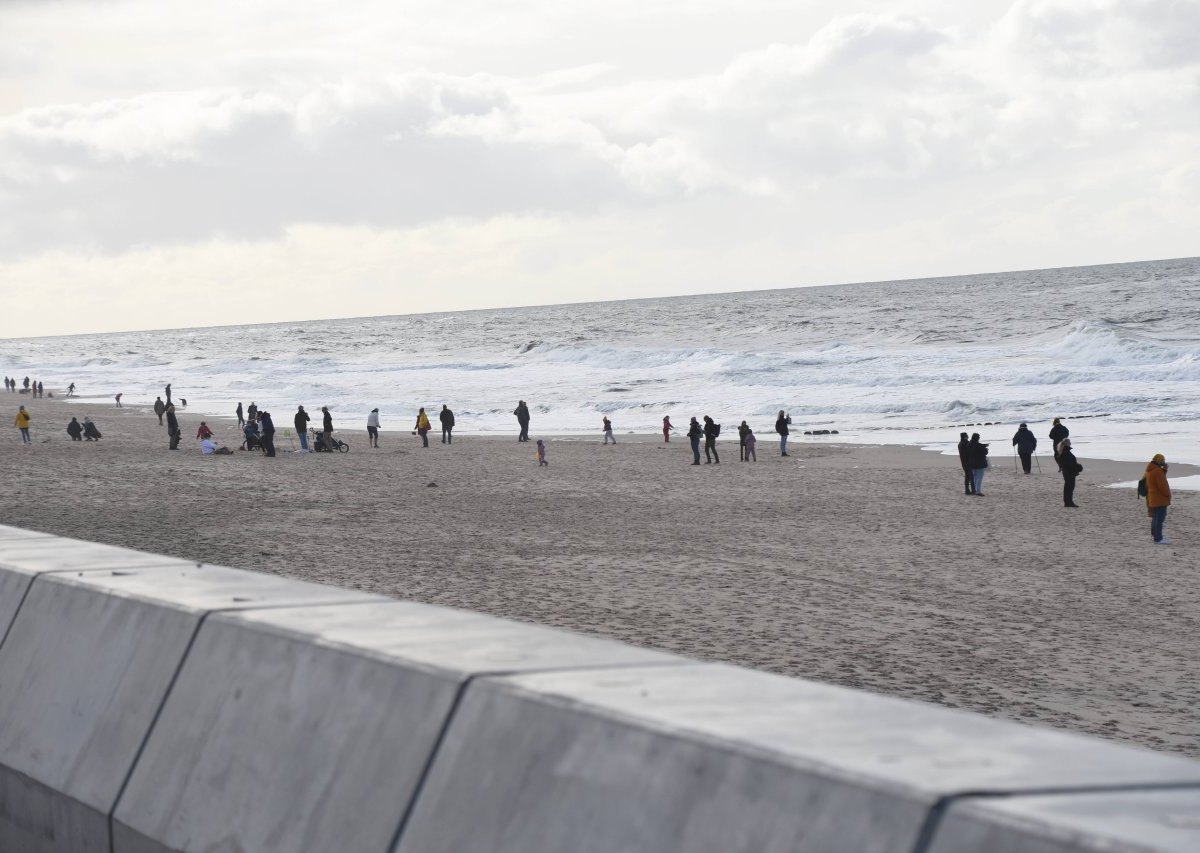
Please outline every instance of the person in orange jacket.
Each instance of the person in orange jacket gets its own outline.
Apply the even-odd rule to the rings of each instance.
[[[32,443],[29,428],[31,417],[22,404],[14,420],[14,425],[19,429],[23,444],[28,445]]]
[[[1163,527],[1167,513],[1167,508],[1171,502],[1171,493],[1167,478],[1168,465],[1163,454],[1156,454],[1148,464],[1145,472],[1148,512],[1151,519],[1151,532],[1153,540],[1156,544],[1169,544],[1169,540],[1163,537]]]

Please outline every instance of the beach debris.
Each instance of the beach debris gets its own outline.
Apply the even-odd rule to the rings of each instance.
[[[427,487],[436,487],[439,485],[435,482],[431,481],[432,482],[427,483]]]

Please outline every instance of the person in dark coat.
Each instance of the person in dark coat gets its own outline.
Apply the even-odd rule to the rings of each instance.
[[[1065,439],[1070,435],[1069,430],[1066,426],[1061,424],[1060,418],[1056,417],[1053,420],[1053,425],[1048,436],[1052,442],[1052,447],[1056,464],[1058,464],[1059,471],[1062,471],[1058,447],[1061,441]]]
[[[968,449],[968,459],[971,466],[975,496],[984,496],[981,490],[984,475],[988,466],[988,444],[980,442],[980,434],[976,433],[970,437]]]
[[[81,441],[83,429],[76,417],[73,416],[66,429],[68,433],[73,441]]]
[[[520,427],[519,442],[525,442],[529,441],[528,431],[530,420],[530,415],[529,410],[525,401],[520,400],[517,407],[513,412],[517,419]]]
[[[238,420],[238,424],[239,428],[244,427],[245,423],[244,410],[241,402],[239,401],[236,408],[235,412]]]
[[[85,417],[83,425],[83,432],[84,436],[87,441],[94,441],[99,440],[103,437],[93,422],[87,417]]]
[[[452,444],[452,431],[455,425],[455,420],[453,412],[449,409],[447,405],[443,403],[443,407],[439,414],[439,419],[441,424],[442,438],[442,443],[448,444]]]
[[[169,449],[173,450],[177,449],[182,435],[173,404],[168,404],[165,410],[166,424],[169,437]]]
[[[267,457],[275,457],[275,450],[273,441],[273,437],[275,433],[275,428],[269,412],[264,411],[259,414],[259,422],[261,430],[261,441]]]
[[[1032,465],[1032,454],[1036,450],[1037,440],[1025,423],[1021,423],[1017,431],[1012,438],[1012,444],[1015,446],[1023,468],[1024,474],[1030,474]]]
[[[166,401],[167,405],[172,405],[171,389],[171,385],[169,382],[165,387],[164,392],[165,390]]]
[[[747,461],[746,449],[747,437],[751,430],[747,423],[744,419],[739,426],[739,461]]]
[[[161,397],[157,397],[153,407],[154,411],[158,417],[160,425],[163,425],[163,417],[166,410],[166,404],[163,402]]]
[[[326,450],[333,451],[333,422],[331,414],[326,406],[322,406],[323,418],[323,439]]]
[[[301,404],[294,417],[294,425],[300,444],[301,452],[310,452],[308,444],[308,425],[310,417]]]
[[[705,443],[704,447],[706,459],[706,464],[714,462],[719,465],[719,456],[716,449],[716,440],[720,431],[720,425],[716,424],[710,416],[704,416],[704,426],[703,431],[705,438]]]
[[[791,419],[784,410],[780,410],[777,419],[775,426],[775,430],[780,437],[780,455],[784,457],[788,456],[787,447],[788,437],[790,432],[789,427]]]
[[[1059,464],[1064,480],[1063,498],[1065,508],[1078,508],[1073,498],[1077,476],[1083,471],[1083,466],[1079,464],[1071,448],[1071,442],[1069,438],[1064,438],[1059,445]]]
[[[965,495],[973,495],[975,491],[973,473],[970,463],[969,450],[970,446],[968,434],[963,431],[960,435],[960,441],[958,444],[958,452],[961,466],[964,473],[964,479]]]
[[[246,411],[247,420],[257,420],[258,408],[255,402],[252,401]]]
[[[703,429],[696,418],[692,417],[690,421],[689,429],[686,435],[689,439],[694,457],[693,465],[700,465],[700,441],[704,434]]]

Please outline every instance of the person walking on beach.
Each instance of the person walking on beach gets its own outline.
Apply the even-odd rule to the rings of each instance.
[[[1021,423],[1017,431],[1012,438],[1012,444],[1016,447],[1017,453],[1020,458],[1024,474],[1030,475],[1032,465],[1032,454],[1036,450],[1037,440],[1025,423]]]
[[[747,426],[746,433],[744,437],[744,461],[756,461],[756,437],[752,429]]]
[[[89,417],[85,416],[83,426],[83,433],[86,441],[96,441],[101,440],[102,436],[98,429]]]
[[[252,401],[248,407],[246,413],[247,419],[252,421],[257,419],[258,412],[258,408],[255,402]]]
[[[616,441],[613,435],[613,430],[611,420],[606,416],[602,417],[603,442],[606,446],[610,442],[615,445]]]
[[[235,413],[238,420],[238,427],[241,428],[245,426],[245,418],[242,403],[239,401],[236,408]]]
[[[1060,472],[1062,471],[1058,446],[1065,439],[1069,436],[1069,429],[1061,423],[1061,419],[1056,416],[1053,420],[1053,425],[1048,435],[1052,442],[1052,449],[1054,454],[1054,458]]]
[[[445,403],[442,408],[439,414],[439,418],[442,433],[441,440],[443,444],[452,444],[452,431],[455,425],[454,414]]]
[[[526,402],[520,399],[518,405],[513,413],[516,417],[520,427],[520,431],[518,439],[519,442],[525,442],[529,441],[528,431],[530,422],[530,414]]]
[[[968,449],[968,459],[971,469],[973,484],[973,495],[978,496],[984,496],[981,490],[984,475],[988,466],[988,444],[981,443],[979,433],[973,433],[970,439]]]
[[[703,430],[696,417],[691,417],[687,436],[690,442],[694,458],[693,465],[700,465],[700,441],[704,434]]]
[[[789,455],[787,451],[787,444],[790,430],[791,418],[784,410],[780,410],[778,413],[775,429],[780,438],[780,455],[785,458]]]
[[[323,440],[326,451],[333,452],[333,423],[331,414],[326,406],[322,406],[323,420]]]
[[[207,438],[211,438],[213,434],[212,430],[207,425],[205,421],[201,421],[200,425],[197,432],[196,437],[199,440],[203,440]]]
[[[275,428],[269,412],[265,411],[259,415],[259,419],[261,430],[261,442],[267,457],[275,457],[275,449],[273,440],[275,432]]]
[[[739,426],[738,430],[739,436],[739,461],[748,461],[746,457],[746,437],[750,430],[747,421],[743,420]]]
[[[960,463],[964,473],[965,487],[965,495],[974,495],[974,481],[972,469],[970,462],[970,444],[968,435],[965,431],[960,434],[960,441],[958,444],[958,452]]]
[[[1064,487],[1063,494],[1064,506],[1068,508],[1078,508],[1073,498],[1077,477],[1083,470],[1083,466],[1079,464],[1072,450],[1072,444],[1069,438],[1063,438],[1059,445],[1059,466],[1064,479]]]
[[[72,417],[66,429],[68,433],[73,441],[81,441],[83,429],[76,417]]]
[[[14,419],[14,425],[19,429],[23,444],[28,445],[32,443],[29,429],[31,421],[31,417],[23,405],[21,405]]]
[[[431,423],[423,407],[419,409],[415,427],[416,434],[420,436],[422,440],[422,446],[426,448],[429,446],[428,441],[428,434],[431,429]]]
[[[173,450],[177,449],[181,438],[181,432],[175,412],[175,408],[173,404],[168,403],[165,412],[166,422],[169,438],[169,449]]]
[[[115,404],[118,408],[122,407],[121,399],[124,393],[117,393],[115,396]]]
[[[380,426],[379,408],[373,408],[369,414],[367,420],[367,427],[369,446],[374,448],[378,448],[378,437]]]
[[[294,416],[294,425],[300,445],[300,452],[305,453],[310,451],[308,443],[308,425],[310,418],[303,405],[299,405],[297,411]],[[241,411],[241,405],[239,402],[239,416]]]
[[[706,465],[714,462],[719,465],[719,458],[716,447],[716,440],[720,433],[721,426],[715,423],[710,416],[703,416],[704,424],[703,433],[705,437],[705,443],[704,448],[706,459]]]
[[[156,400],[153,406],[153,410],[158,417],[159,424],[163,426],[163,417],[166,410],[166,404],[163,402],[161,397],[156,397]]]
[[[75,385],[72,381],[68,387],[66,397],[69,398],[74,396],[75,389]]]
[[[670,439],[670,433],[676,430],[671,424],[669,416],[664,416],[663,421],[662,430],[664,439],[664,443],[669,443]]]
[[[536,442],[536,456],[540,467],[548,467],[548,462],[546,458],[546,448],[542,439],[538,439]]]
[[[1168,466],[1164,454],[1155,454],[1145,470],[1148,514],[1151,519],[1151,533],[1154,544],[1171,544],[1164,536],[1163,531],[1168,508],[1171,503],[1171,493],[1167,477]]]

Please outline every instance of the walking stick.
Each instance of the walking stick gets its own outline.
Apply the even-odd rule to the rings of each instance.
[[[1014,473],[1018,473],[1017,450],[1014,444],[1013,451]]]
[[[1033,455],[1036,466],[1039,473],[1041,472],[1040,460],[1035,452]]]

